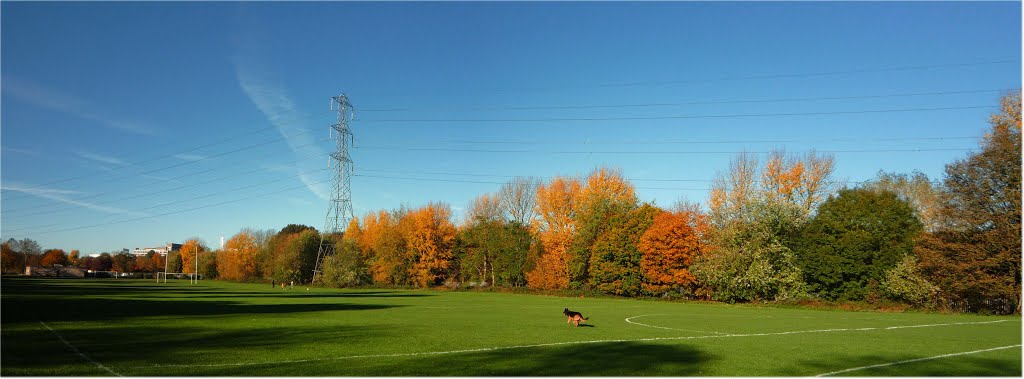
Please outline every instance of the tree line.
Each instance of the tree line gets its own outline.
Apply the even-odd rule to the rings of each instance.
[[[450,205],[440,203],[373,211],[351,221],[343,234],[322,237],[335,245],[335,254],[325,259],[320,278],[325,286],[524,287],[547,290],[570,289],[596,291],[623,296],[673,297],[738,302],[816,299],[835,301],[892,301],[924,308],[1005,314],[1021,312],[1021,141],[1020,92],[1005,96],[976,152],[947,165],[941,183],[921,173],[879,173],[875,179],[853,187],[833,178],[834,156],[812,152],[793,154],[777,149],[762,159],[753,154],[739,154],[714,178],[706,208],[683,201],[666,208],[638,200],[634,186],[618,170],[602,166],[584,176],[556,176],[545,181],[526,177],[512,179],[493,193],[482,194],[469,203],[462,220],[454,220]],[[312,227],[291,224],[279,231],[245,229],[228,240],[223,249],[213,251],[194,238],[164,262],[159,255],[135,258],[99,257],[112,268],[162,271],[164,263],[173,266],[171,272],[193,272],[198,251],[200,274],[230,280],[266,280],[310,282],[322,236]],[[21,255],[47,257],[35,244],[10,239],[3,247],[3,268],[18,266]]]

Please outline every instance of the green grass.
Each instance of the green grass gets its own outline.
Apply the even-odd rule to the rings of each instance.
[[[1020,317],[860,312],[684,303],[607,298],[573,298],[502,293],[389,290],[272,289],[267,285],[207,281],[194,286],[182,280],[164,284],[139,280],[59,280],[3,278],[0,375],[91,376],[241,376],[489,376],[607,376],[808,376],[867,366],[884,365],[840,374],[858,376],[891,375],[1021,376],[1021,321]],[[560,313],[566,306],[591,318],[586,327],[569,327]],[[1012,348],[889,365],[890,363],[1008,346]]]

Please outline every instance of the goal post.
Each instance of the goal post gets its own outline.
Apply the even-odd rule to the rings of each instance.
[[[202,274],[189,273],[179,272],[156,272],[156,279],[157,283],[160,283],[162,278],[163,283],[167,283],[167,277],[172,276],[176,279],[181,279],[184,277],[190,278],[190,283],[196,283],[203,278]]]

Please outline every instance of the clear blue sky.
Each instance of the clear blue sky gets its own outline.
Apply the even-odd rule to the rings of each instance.
[[[244,227],[278,229],[290,223],[324,226],[329,178],[327,170],[329,97],[344,92],[356,106],[353,199],[357,216],[371,210],[440,201],[450,203],[457,216],[474,196],[496,190],[509,176],[583,174],[602,164],[622,169],[635,182],[640,198],[667,207],[681,198],[704,203],[714,172],[725,169],[733,152],[784,148],[789,152],[836,151],[836,177],[854,182],[870,179],[879,171],[910,172],[916,169],[941,180],[944,165],[965,156],[968,151],[890,151],[917,149],[972,149],[981,135],[1002,94],[1021,85],[1021,3],[975,3],[475,3],[48,3],[0,3],[2,114],[2,238],[33,238],[45,248],[79,249],[86,253],[159,245],[198,236],[214,247]]]

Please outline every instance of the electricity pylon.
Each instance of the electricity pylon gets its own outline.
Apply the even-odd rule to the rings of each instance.
[[[328,164],[333,174],[331,197],[329,204],[324,228],[321,232],[321,240],[312,280],[315,284],[320,279],[324,259],[334,254],[336,241],[333,237],[340,236],[349,221],[354,217],[351,198],[351,177],[353,170],[353,162],[350,157],[349,148],[354,142],[349,123],[354,117],[354,110],[346,95],[331,96],[331,110],[337,112],[337,122],[330,127],[330,139],[336,142],[336,149],[330,156]]]

